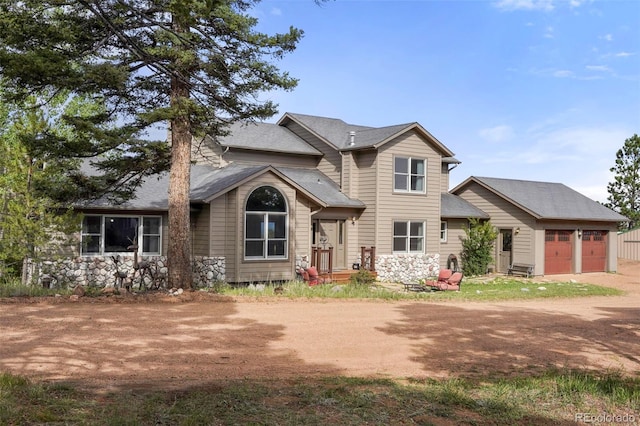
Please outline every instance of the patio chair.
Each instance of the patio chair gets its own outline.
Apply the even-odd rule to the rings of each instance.
[[[427,280],[425,283],[427,287],[431,287],[432,288],[440,283],[444,284],[445,283],[446,283],[449,278],[451,278],[453,271],[449,269],[440,269],[439,274],[437,278],[437,280]]]
[[[463,276],[462,272],[454,272],[448,279],[441,281],[434,282],[431,286],[432,290],[445,291],[460,291],[461,283]]]

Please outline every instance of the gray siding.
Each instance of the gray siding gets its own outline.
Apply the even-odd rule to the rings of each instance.
[[[205,204],[200,211],[195,214],[192,214],[191,223],[193,255],[196,256],[209,256],[211,239],[210,232],[210,204]]]
[[[377,160],[376,151],[368,151],[357,153],[354,157],[358,175],[357,182],[357,198],[363,202],[367,207],[358,220],[358,235],[359,237],[357,246],[375,246],[377,207],[378,200],[376,184],[377,180]]]
[[[326,143],[318,138],[313,134],[295,122],[291,121],[286,125],[289,129],[319,151],[323,153],[324,155],[319,161],[316,167],[339,185],[341,184],[341,174],[342,160],[340,152],[334,147],[330,146]]]
[[[448,227],[447,238],[446,242],[440,242],[440,267],[445,268],[447,265],[447,259],[450,253],[457,256],[460,268],[461,266],[462,237],[463,238],[467,237],[464,229],[468,227],[469,222],[465,219],[446,219]]]
[[[534,232],[537,228],[536,220],[528,213],[520,209],[477,184],[472,183],[456,194],[490,215],[493,226],[499,229],[513,229],[520,228],[518,235],[513,235],[512,258],[513,262],[528,263],[536,264],[536,271],[539,265],[539,255],[536,259],[536,242],[539,238],[534,238]],[[494,259],[498,256],[494,253]],[[544,250],[544,243],[541,248]],[[544,234],[542,240],[544,242]]]
[[[421,220],[426,222],[426,253],[440,253],[440,243],[441,165],[441,155],[421,137],[414,132],[409,132],[384,145],[378,156],[377,181],[379,198],[377,203],[378,209],[376,224],[376,253],[381,254],[392,254],[393,222],[397,220]],[[423,158],[427,160],[426,179],[426,194],[415,194],[393,193],[393,164],[395,156],[419,158]]]

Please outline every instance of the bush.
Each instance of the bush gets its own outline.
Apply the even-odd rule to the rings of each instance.
[[[493,227],[489,221],[482,221],[473,218],[469,220],[470,224],[469,228],[463,228],[467,237],[462,239],[462,265],[463,273],[468,276],[479,275],[485,274],[489,265],[493,260],[491,253],[492,253],[495,241],[498,235],[498,231]]]
[[[351,275],[350,280],[351,284],[360,285],[367,285],[371,284],[375,282],[375,278],[373,274],[366,270],[362,269],[356,273]]]

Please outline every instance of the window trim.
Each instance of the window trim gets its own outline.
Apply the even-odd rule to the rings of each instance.
[[[284,193],[278,188],[270,184],[263,184],[250,191],[244,203],[243,246],[243,257],[245,261],[283,261],[289,259],[289,251],[290,235],[289,228],[290,212],[288,200]],[[269,187],[278,192],[283,199],[285,204],[283,212],[271,211],[247,210],[247,204],[251,196],[254,192],[263,187]],[[263,238],[247,238],[247,219],[249,215],[262,216]],[[284,216],[284,238],[269,238],[269,216]],[[247,256],[247,241],[263,241],[263,252],[262,256]],[[269,255],[268,250],[270,240],[277,241],[284,241],[284,255]]]
[[[448,222],[446,221],[441,221],[440,234],[440,242],[442,242],[446,243],[448,240]]]
[[[413,254],[426,253],[426,236],[427,220],[393,220],[392,227],[392,253],[397,254],[405,253],[406,254]],[[407,235],[403,236],[396,236],[395,231],[395,225],[398,223],[405,223],[407,227]],[[406,250],[400,251],[394,249],[395,243],[396,238],[405,237]],[[411,236],[411,224],[418,223],[422,225],[422,235],[418,237],[419,236]],[[411,250],[411,238],[422,238],[422,250]]]
[[[87,256],[85,257],[98,256],[125,255],[130,255],[134,252],[129,251],[111,252],[106,252],[105,247],[106,237],[105,233],[106,229],[106,217],[121,218],[134,218],[138,220],[137,231],[137,242],[138,248],[137,253],[142,255],[157,256],[162,255],[162,249],[163,237],[162,233],[163,219],[162,215],[143,215],[121,214],[113,214],[105,213],[103,214],[85,214],[80,227],[80,243],[79,250],[80,256]],[[85,236],[94,236],[99,234],[91,233],[84,233],[84,218],[89,217],[100,217],[99,251],[94,253],[87,253],[83,251],[83,240]],[[159,219],[159,234],[154,234],[145,233],[144,226],[144,218],[155,218]],[[158,252],[143,252],[145,236],[158,237]]]
[[[394,193],[405,194],[427,194],[427,173],[428,159],[423,157],[415,157],[398,155],[394,155],[392,160],[393,162],[393,178],[392,187]],[[411,178],[414,176],[423,177],[423,190],[415,190],[411,188]],[[423,174],[412,174],[411,169],[412,161],[421,161],[423,164]],[[396,172],[396,163],[397,159],[403,159],[407,161],[407,172]],[[407,189],[396,188],[396,176],[406,176],[406,185]]]

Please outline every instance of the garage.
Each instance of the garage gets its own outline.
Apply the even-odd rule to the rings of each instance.
[[[583,231],[582,238],[582,272],[606,272],[607,238],[607,231],[587,230],[589,231]]]
[[[572,231],[564,230],[545,230],[545,275],[556,274],[563,274],[572,273]]]

